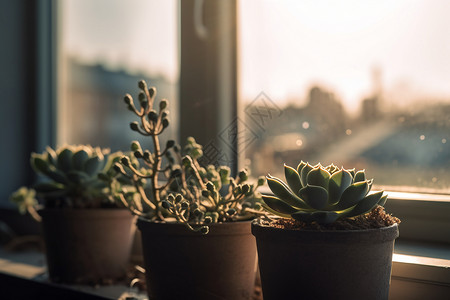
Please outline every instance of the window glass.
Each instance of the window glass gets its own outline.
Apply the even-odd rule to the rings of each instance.
[[[137,117],[128,110],[122,99],[125,94],[129,93],[137,100],[138,89],[137,82],[144,78],[149,86],[156,86],[158,93],[157,100],[165,98],[170,100],[171,120],[170,133],[164,137],[177,135],[177,91],[179,67],[178,62],[178,12],[177,1],[135,0],[120,1],[116,0],[70,0],[59,3],[60,14],[59,53],[60,75],[59,86],[60,90],[59,97],[58,143],[87,143],[97,146],[108,147],[114,150],[128,150],[131,140],[140,139],[140,135],[130,130],[129,123]]]
[[[450,192],[450,184],[450,76],[450,17],[450,2],[444,0],[430,1],[423,0],[375,1],[293,1],[246,0],[239,3],[239,33],[240,105],[245,117],[247,144],[242,144],[240,149],[254,174],[270,173],[282,177],[283,163],[295,166],[301,160],[325,164],[334,163],[347,168],[367,169],[367,175],[375,179],[375,183],[393,189]]]

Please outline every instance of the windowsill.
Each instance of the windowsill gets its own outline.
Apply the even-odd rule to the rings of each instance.
[[[395,243],[395,247],[393,259],[393,264],[392,276],[437,283],[448,285],[450,289],[450,246],[444,245],[425,245],[415,242],[410,242],[400,241]]]
[[[0,277],[5,285],[2,290],[1,295],[14,296],[14,299],[24,299],[20,293],[22,289],[31,290],[40,296],[45,296],[49,299],[57,295],[66,299],[72,299],[121,300],[133,296],[133,299],[147,299],[147,295],[137,292],[137,289],[120,284],[105,286],[97,286],[77,285],[55,284],[49,281],[46,271],[44,254],[37,251],[30,251],[15,253],[7,252],[0,248]]]

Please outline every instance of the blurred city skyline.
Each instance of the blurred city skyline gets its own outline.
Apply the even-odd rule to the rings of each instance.
[[[333,92],[351,114],[360,110],[360,101],[374,94],[374,72],[378,72],[384,97],[398,105],[410,104],[410,101],[424,99],[428,101],[450,99],[450,86],[446,83],[450,75],[450,33],[450,19],[445,15],[450,9],[450,2],[443,0],[427,1],[423,0],[371,1],[362,3],[358,1],[291,1],[249,0],[238,2],[240,100],[250,101],[262,91],[281,106],[295,101],[299,105],[305,104],[308,90],[315,85],[322,86]],[[176,82],[179,76],[178,23],[178,12],[177,1],[133,1],[107,0],[83,1],[70,0],[63,3],[63,51],[71,56],[90,64],[101,64],[112,69],[123,69],[131,73],[140,73],[155,76],[162,75],[172,82]]]

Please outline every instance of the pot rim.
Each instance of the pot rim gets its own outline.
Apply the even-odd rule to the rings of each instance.
[[[42,208],[37,211],[40,216],[44,217],[54,217],[58,216],[66,218],[75,218],[79,219],[82,218],[89,219],[102,218],[100,219],[113,218],[115,219],[120,218],[124,218],[129,219],[134,217],[128,209],[124,208],[84,208],[80,209],[74,208]]]
[[[142,217],[138,217],[137,222],[137,226],[141,233],[145,234],[149,233],[157,235],[165,235],[196,236],[205,237],[205,236],[228,235],[246,235],[251,234],[251,224],[252,220],[213,223],[207,225],[210,229],[209,233],[205,235],[191,230],[184,224],[176,222],[155,221],[151,221]],[[202,226],[201,224],[196,226]]]
[[[265,224],[261,224],[261,220],[259,218],[252,221],[251,226],[252,234],[258,239],[295,240],[303,242],[316,242],[343,243],[351,241],[357,241],[360,243],[370,243],[392,241],[396,239],[399,236],[398,223],[389,226],[378,228],[351,230],[300,230],[277,228]]]

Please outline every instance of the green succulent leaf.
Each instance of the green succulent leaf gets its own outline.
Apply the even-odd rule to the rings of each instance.
[[[301,183],[300,176],[296,170],[289,166],[285,165],[284,164],[285,173],[285,177],[288,185],[292,191],[298,195],[299,190],[303,187]]]
[[[355,205],[359,202],[365,197],[368,192],[369,188],[368,181],[363,181],[365,182],[358,182],[351,185],[345,190],[341,197],[341,198],[334,208],[336,210],[342,210],[346,209]]]
[[[46,175],[51,179],[55,181],[55,182],[62,183],[62,184],[67,183],[67,179],[64,173],[59,170],[55,170],[57,169],[53,170],[49,170]]]
[[[296,220],[308,223],[315,222],[319,223],[320,224],[325,224],[332,223],[337,220],[340,216],[338,213],[331,211],[325,211],[305,212],[301,211],[293,214],[292,213],[292,218],[296,219]]]
[[[388,195],[384,195],[383,198],[382,196],[378,203],[378,205],[383,206],[384,206],[387,200]]]
[[[54,166],[56,166],[57,160],[57,155],[55,151],[55,150],[48,146],[46,147],[47,157],[48,163]]]
[[[72,170],[67,173],[67,178],[71,181],[76,183],[80,183],[88,181],[91,178],[85,173],[80,171]]]
[[[369,212],[375,207],[379,204],[378,203],[383,196],[383,191],[373,193],[363,198],[359,203],[355,205],[353,209],[352,209],[346,213],[345,212],[345,217],[351,217],[360,215]]]
[[[299,211],[292,214],[291,215],[291,216],[293,219],[307,223],[310,223],[314,221],[314,219],[311,212]]]
[[[318,211],[312,213],[312,216],[315,221],[320,224],[327,224],[335,222],[340,216],[340,214],[336,212],[332,211]]]
[[[89,154],[83,149],[81,149],[74,154],[72,158],[72,164],[74,169],[78,170],[82,170],[85,163],[89,158]]]
[[[356,174],[355,172],[355,168],[351,169],[346,170],[352,175],[352,178],[354,178]]]
[[[308,208],[308,207],[303,200],[291,192],[289,188],[284,182],[277,178],[270,176],[270,175],[266,177],[267,179],[268,184],[272,192],[281,199],[288,204],[295,207],[302,208]]]
[[[309,172],[306,179],[307,179],[307,184],[310,185],[323,187],[326,190],[328,188],[328,184],[330,177],[330,173],[321,167],[317,167],[319,168],[315,168]]]
[[[327,190],[320,186],[316,186],[308,185],[306,187],[302,188],[299,192],[299,194],[302,200],[312,208],[315,209],[320,210],[326,207],[328,203],[328,195]]]
[[[353,181],[352,175],[347,170],[343,169],[340,170],[331,175],[329,182],[328,190],[329,196],[329,203],[331,204],[335,204],[338,202],[342,195],[345,190],[352,184],[352,179]]]
[[[265,204],[278,214],[280,213],[284,215],[289,215],[293,213],[298,211],[298,209],[296,209],[280,199],[276,197],[263,195],[262,198]]]
[[[308,164],[302,161],[298,164],[297,169],[297,171],[300,176],[301,174],[301,170],[302,172],[303,167],[307,165]]]
[[[72,159],[73,153],[70,149],[66,148],[60,153],[59,153],[57,161],[57,167],[64,172],[68,172],[72,167]]]
[[[64,185],[57,183],[39,183],[34,186],[34,188],[38,193],[42,193],[45,194],[57,191],[62,191],[65,189]]]
[[[97,156],[95,156],[90,158],[85,162],[83,170],[90,176],[94,176],[96,174],[101,170],[102,170],[103,166],[102,160]]]
[[[304,186],[304,188],[307,184],[307,176],[310,171],[314,169],[315,168],[308,163],[301,169],[301,173],[300,174],[302,186]]]
[[[48,173],[49,169],[48,163],[41,157],[41,155],[34,153],[33,153],[31,157],[31,164],[33,168],[36,172],[41,173],[46,175]]]
[[[357,172],[356,173],[354,177],[354,182],[361,182],[366,180],[365,171],[366,170],[361,170]]]

